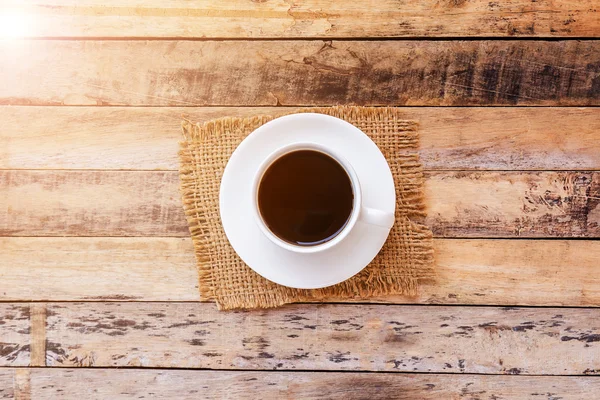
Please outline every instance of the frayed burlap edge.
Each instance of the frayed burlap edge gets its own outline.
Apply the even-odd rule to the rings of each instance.
[[[390,163],[397,188],[397,207],[395,228],[401,227],[393,236],[394,228],[388,240],[400,240],[408,243],[403,254],[386,254],[387,242],[380,253],[368,267],[347,281],[327,288],[311,290],[294,289],[275,284],[261,277],[244,265],[244,273],[255,287],[250,289],[227,288],[225,292],[215,277],[214,262],[211,258],[211,246],[226,246],[233,251],[223,232],[210,231],[205,212],[199,205],[198,195],[204,191],[198,187],[198,172],[205,166],[198,162],[197,152],[207,140],[227,135],[238,135],[239,143],[255,129],[274,118],[270,114],[244,118],[227,117],[196,124],[186,120],[182,124],[184,140],[179,144],[181,191],[186,215],[189,225],[199,269],[199,287],[202,300],[216,300],[219,309],[268,308],[294,302],[377,297],[396,295],[413,296],[417,294],[419,281],[434,279],[435,275],[433,267],[432,233],[422,222],[425,216],[423,193],[423,174],[416,150],[418,146],[417,123],[400,119],[396,108],[353,107],[330,107],[297,110],[289,113],[305,112],[322,113],[341,118],[358,126],[395,120],[392,153],[386,154],[386,148],[378,145]],[[403,265],[397,260],[410,258],[410,265]],[[378,269],[370,268],[373,263],[379,263]],[[214,203],[218,206],[218,198]]]

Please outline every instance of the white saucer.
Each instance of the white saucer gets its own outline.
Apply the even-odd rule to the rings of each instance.
[[[233,153],[224,171],[220,189],[220,214],[225,232],[233,248],[247,265],[260,275],[276,283],[290,287],[308,289],[320,288],[336,284],[351,277],[363,269],[378,253],[388,236],[389,229],[379,226],[367,224],[359,220],[347,236],[335,247],[316,253],[300,254],[281,248],[263,234],[253,216],[253,199],[252,184],[261,163],[275,150],[287,144],[300,141],[314,143],[333,148],[352,165],[360,181],[364,206],[391,213],[395,211],[395,190],[393,178],[385,157],[367,135],[348,122],[323,114],[303,113],[281,117],[264,124],[249,135]]]

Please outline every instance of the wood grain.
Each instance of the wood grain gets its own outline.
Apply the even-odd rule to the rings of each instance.
[[[30,307],[26,304],[12,304],[0,303],[0,367],[5,366],[28,366],[30,361]],[[2,285],[0,292],[5,288]]]
[[[14,389],[15,371],[14,369],[2,368],[0,371],[0,399],[14,399],[15,397]]]
[[[179,126],[183,114],[193,121],[204,121],[229,115],[246,116],[261,114],[279,115],[284,112],[292,112],[294,108],[273,107],[251,108],[191,107],[153,108],[115,107],[0,107],[0,120],[4,121],[4,129],[0,130],[0,162],[0,169],[117,169],[140,170],[178,170],[177,150],[181,134]],[[600,164],[600,108],[441,108],[435,107],[414,108],[406,107],[400,109],[404,118],[418,120],[420,132],[420,155],[424,168],[428,170],[452,169],[475,170],[600,170]]]
[[[180,200],[177,172],[131,171],[40,171],[6,170],[0,172],[0,208],[9,211],[0,215],[0,236],[160,236],[187,237],[189,233]],[[592,172],[453,172],[429,172],[425,184],[426,204],[428,208],[427,223],[437,237],[600,237],[600,174]]]
[[[573,106],[600,105],[600,42],[596,41],[253,41],[31,41],[0,41],[0,53],[11,55],[0,66],[0,105],[125,105],[148,106],[251,105],[321,105],[344,104],[371,105],[569,105]]]
[[[45,366],[46,364],[45,360],[46,346],[46,306],[42,303],[32,303],[30,306],[30,332],[31,336],[30,341],[30,366],[35,367]]]
[[[134,301],[199,301],[196,266],[190,239],[167,238],[0,238],[0,275],[4,284],[0,294],[0,301],[72,301],[76,300],[95,301],[119,300]],[[600,252],[600,241],[530,240],[435,239],[434,244],[437,277],[435,281],[421,283],[419,297],[402,297],[370,298],[369,302],[435,304],[600,306],[600,277],[595,273]]]
[[[0,292],[0,300],[78,300],[95,301],[104,300],[171,301],[199,301],[198,278],[191,239],[185,238],[79,238],[75,237],[59,238],[22,238],[0,238],[0,274],[3,283]]]
[[[12,9],[14,15],[24,15],[23,19],[29,24],[22,34],[27,37],[144,37],[217,38],[283,38],[330,37],[404,37],[417,36],[432,37],[455,36],[537,36],[541,37],[600,36],[600,26],[597,5],[593,0],[550,1],[544,0],[533,2],[518,0],[507,2],[421,0],[417,2],[404,0],[365,1],[349,4],[340,0],[268,1],[255,1],[232,0],[217,3],[205,0],[162,2],[158,0],[129,1],[103,0],[68,1],[62,0],[38,0]]]
[[[429,174],[425,183],[428,209],[427,223],[436,236],[445,237],[598,237],[600,232],[600,174],[591,172],[567,173],[542,172],[526,173],[500,172],[441,172]]]
[[[600,241],[559,238],[600,238],[600,140],[600,50],[600,41],[485,40],[489,37],[552,38],[600,38],[600,13],[595,0],[468,0],[370,0],[352,4],[338,0],[232,0],[224,3],[205,0],[80,0],[7,1],[0,8],[0,36],[18,33],[5,29],[11,21],[28,37],[54,40],[0,40],[0,224],[0,398],[241,398],[560,399],[595,398],[600,387],[600,372],[600,308],[549,308],[553,306],[600,307]],[[405,107],[401,112],[422,124],[420,154],[426,171],[427,223],[434,229],[438,277],[422,284],[419,296],[370,300],[389,304],[300,304],[275,310],[224,313],[199,298],[195,262],[179,197],[176,154],[181,113],[199,121],[230,114],[281,113],[290,107],[335,104],[422,106],[461,106],[456,108]],[[463,106],[554,106],[550,108],[467,108]],[[384,40],[469,37],[477,40]],[[83,300],[87,303],[28,303],[32,301]],[[592,106],[587,110],[557,106]],[[504,305],[512,307],[478,307],[474,305]],[[546,306],[523,309],[514,305]],[[378,38],[383,40],[336,40]]]
[[[600,389],[600,380],[595,377],[492,376],[417,374],[372,374],[366,373],[254,372],[170,370],[158,370],[68,369],[48,369],[31,369],[31,394],[33,399],[130,399],[134,396],[147,398],[210,399],[324,399],[356,400],[361,399],[435,400],[444,399],[468,400],[481,399],[509,399],[513,400],[548,399],[576,400],[593,398]],[[0,369],[0,397],[12,398],[12,381],[14,373],[22,370]]]
[[[48,303],[47,350],[48,366],[119,367],[126,366],[237,369],[293,369],[409,372],[437,372],[503,374],[598,374],[600,351],[600,309],[531,309],[464,307],[364,305],[297,305],[269,311],[219,312],[213,304],[171,303]]]
[[[54,369],[50,368],[25,370],[5,368],[0,370],[0,398],[13,398],[13,379],[16,374],[25,372],[30,374],[30,393],[32,399],[70,399],[83,398],[91,400],[100,399],[129,399],[133,396],[149,398],[206,399],[301,399],[341,399],[345,400],[362,399],[434,400],[443,399],[471,400],[476,399],[509,399],[513,400],[548,399],[576,400],[593,398],[600,388],[600,380],[594,377],[565,377],[480,375],[396,374],[297,372],[267,372],[168,370],[105,369],[101,368]]]
[[[178,175],[173,172],[116,172],[56,171],[52,172],[32,171],[0,171],[0,208],[9,211],[0,215],[0,236],[137,236],[188,236],[189,232],[182,207],[178,187]]]
[[[434,243],[437,281],[420,285],[419,303],[525,305],[547,306],[551,305],[600,306],[600,281],[594,272],[600,259],[600,241],[530,240],[480,240],[436,239]]]
[[[29,369],[20,368],[14,371],[14,400],[31,400],[31,374]]]

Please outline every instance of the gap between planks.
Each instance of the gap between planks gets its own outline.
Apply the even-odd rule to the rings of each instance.
[[[120,37],[108,37],[98,36],[94,37],[74,36],[61,37],[57,36],[51,37],[34,36],[26,38],[29,40],[64,41],[111,41],[115,42],[124,41],[132,42],[139,41],[172,41],[205,42],[211,41],[218,42],[250,42],[273,41],[334,40],[339,42],[350,41],[376,42],[381,41],[413,41],[418,42],[422,41],[439,42],[466,41],[508,41],[555,42],[571,40],[574,41],[596,41],[600,38],[582,36],[564,37],[553,37],[549,36],[529,37],[525,36],[519,37],[514,36],[510,37],[488,36],[474,37],[456,36],[436,37],[418,36],[404,37],[353,37],[349,36],[331,37],[305,37],[289,38],[275,37],[253,38],[239,38],[217,37],[206,38],[166,37],[148,37],[142,36]],[[235,106],[233,105],[219,105],[222,106]],[[101,107],[104,105],[97,105]]]
[[[416,306],[421,307],[437,307],[462,308],[466,307],[473,308],[501,308],[506,310],[517,309],[554,309],[575,310],[596,309],[600,308],[599,305],[576,306],[572,305],[541,305],[511,304],[483,304],[461,303],[427,303],[386,301],[384,297],[378,297],[370,301],[367,299],[354,300],[350,299],[346,301],[337,299],[316,301],[312,302],[299,302],[289,303],[285,305],[300,305],[313,306],[317,305],[364,306],[372,306],[372,305],[393,307],[397,306],[402,307]],[[116,298],[114,299],[98,300],[40,300],[36,301],[0,300],[0,304],[8,305],[13,304],[17,305],[26,303],[32,305],[46,305],[50,303],[59,305],[78,304],[100,304],[109,303],[114,304],[118,303],[129,304],[133,303],[142,304],[160,304],[187,305],[214,304],[214,301],[210,300],[183,301],[177,300],[120,300]],[[30,365],[30,367],[46,367],[46,365]],[[40,346],[37,352],[43,351]],[[393,300],[393,295],[389,297]]]
[[[50,371],[54,370],[71,371],[129,371],[133,372],[156,371],[184,371],[203,373],[203,372],[228,373],[246,373],[287,374],[292,375],[296,373],[315,374],[327,374],[332,375],[341,374],[354,375],[352,374],[406,376],[406,375],[439,376],[459,376],[521,378],[561,377],[570,378],[584,377],[600,381],[600,375],[578,374],[539,374],[513,375],[502,373],[455,372],[400,371],[376,371],[362,370],[358,371],[352,370],[327,370],[297,369],[283,370],[269,369],[201,368],[179,367],[158,367],[150,366],[146,367],[134,366],[101,367],[85,366],[78,367],[58,365],[50,366],[0,366],[0,373],[4,371],[29,371],[31,376],[31,371]],[[26,382],[26,374],[23,374],[23,382]]]

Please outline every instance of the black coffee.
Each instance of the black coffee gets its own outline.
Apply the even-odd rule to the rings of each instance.
[[[351,181],[345,170],[335,159],[321,152],[310,150],[299,150],[284,155],[271,164],[263,175],[258,191],[258,206],[263,220],[274,235],[285,241],[296,245],[307,246],[320,244],[334,238],[345,226],[352,212],[354,198]]]

